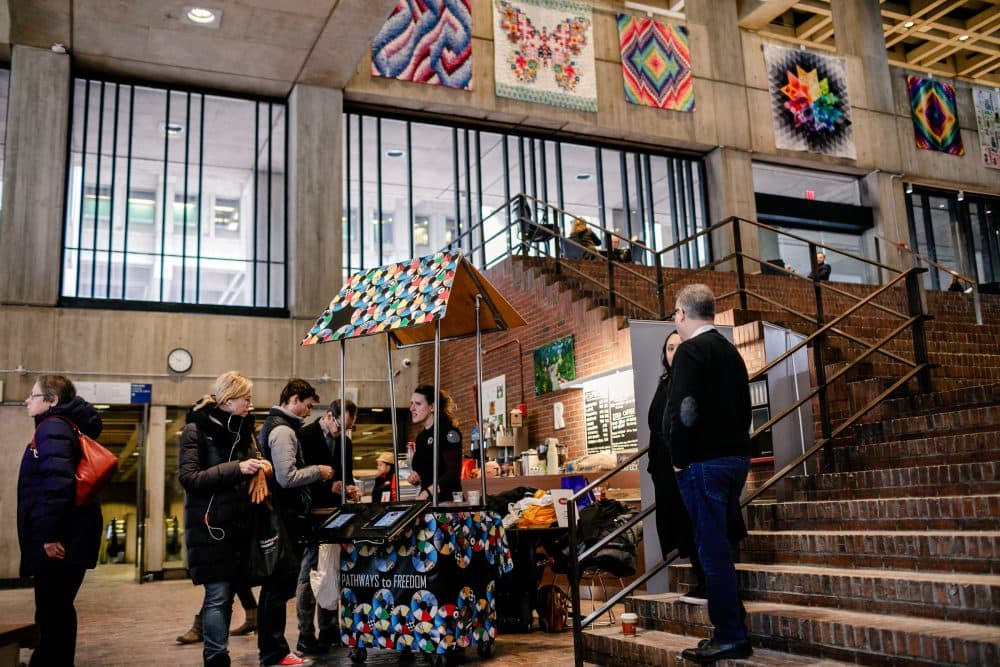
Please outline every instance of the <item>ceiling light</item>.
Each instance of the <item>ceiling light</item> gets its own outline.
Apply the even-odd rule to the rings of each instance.
[[[912,28],[915,24],[915,22],[911,20],[904,23],[904,28],[908,28],[906,29]]]
[[[165,134],[172,138],[180,136],[184,134],[185,128],[183,124],[174,122],[167,123],[162,121],[159,125],[161,135]]]
[[[389,149],[385,151],[386,157],[395,158],[403,157],[405,155],[405,151],[398,149]]]
[[[967,34],[963,34],[958,37],[959,41],[964,41],[962,42],[969,40],[970,36]]]
[[[212,28],[219,28],[222,16],[222,10],[220,9],[195,6],[185,6],[182,11],[181,18],[183,22],[201,27]]]
[[[575,175],[576,180],[580,180],[583,181],[588,180],[592,178],[592,174],[585,172],[580,172]]]
[[[913,192],[913,186],[911,183],[907,183],[905,189],[906,194],[912,194]]]
[[[957,196],[957,201],[962,202],[965,198],[965,194],[963,190],[959,190]]]

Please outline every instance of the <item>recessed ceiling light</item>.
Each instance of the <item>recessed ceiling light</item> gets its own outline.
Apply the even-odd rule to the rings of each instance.
[[[397,158],[401,157],[405,155],[405,151],[398,149],[389,149],[385,151],[386,157]]]
[[[184,6],[181,16],[181,21],[202,27],[213,28],[218,28],[221,22],[222,14],[221,9],[196,6]]]
[[[967,34],[963,34],[958,37],[959,41],[966,41],[971,37]]]
[[[172,138],[183,135],[185,129],[183,124],[174,122],[167,123],[165,122],[160,122],[159,127],[161,134],[165,134]]]
[[[582,180],[580,181],[588,180],[592,178],[592,174],[585,172],[580,172],[575,175],[576,180]]]
[[[904,28],[908,28],[906,29],[912,28],[915,24],[915,22],[911,20],[904,23]]]

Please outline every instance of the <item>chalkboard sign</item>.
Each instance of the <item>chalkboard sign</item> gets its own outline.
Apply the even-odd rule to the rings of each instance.
[[[617,453],[625,450],[638,448],[636,413],[634,396],[631,395],[608,401],[612,453]]]
[[[587,448],[588,452],[592,452],[609,449],[611,442],[608,420],[608,400],[606,390],[602,387],[598,389],[585,389],[584,393],[586,434]]]
[[[610,451],[614,453],[630,449],[635,449],[638,445],[636,415],[634,398],[631,394],[610,399],[608,387],[602,386],[585,389],[584,394],[587,449],[589,453],[601,451]]]

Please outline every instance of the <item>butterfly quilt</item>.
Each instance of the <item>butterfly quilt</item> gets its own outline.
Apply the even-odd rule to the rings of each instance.
[[[585,5],[567,0],[493,0],[496,96],[584,111],[597,112],[596,68],[594,52],[591,8]]]

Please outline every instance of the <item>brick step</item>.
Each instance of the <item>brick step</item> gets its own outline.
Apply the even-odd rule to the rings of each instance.
[[[583,661],[604,667],[658,667],[691,665],[681,657],[682,650],[697,645],[697,638],[648,629],[640,629],[635,637],[624,637],[618,624],[587,629],[583,634]],[[754,647],[754,655],[747,659],[719,661],[713,664],[722,667],[839,667],[851,664],[823,658],[791,654],[786,652]]]
[[[872,666],[908,665],[995,665],[1000,657],[1000,635],[995,628],[987,625],[856,611],[825,607],[811,607],[782,603],[750,600],[745,602],[748,626],[753,644],[788,652],[797,656],[814,656]],[[641,624],[652,629],[695,636],[707,636],[710,630],[707,607],[679,603],[679,593],[640,595],[625,600],[625,608],[639,614]]]
[[[851,499],[949,495],[960,495],[980,493],[1000,493],[1000,461],[993,460],[975,463],[959,463],[930,466],[917,466],[901,468],[889,468],[822,474],[789,476],[785,478],[782,500],[810,500],[814,501],[835,500],[847,497]]]
[[[884,403],[884,409],[894,417],[911,416],[939,411],[942,407],[955,408],[967,408],[1000,404],[1000,382],[972,387],[967,387],[924,394],[915,394],[904,398],[891,400]]]
[[[939,571],[842,568],[807,565],[752,563],[736,563],[740,594],[749,599],[807,606],[822,606],[887,614],[897,614],[962,622],[995,624],[1000,623],[1000,576],[991,574],[960,573]],[[683,580],[690,583],[690,566],[678,566],[678,571]]]
[[[1000,574],[1000,531],[763,531],[753,530],[740,544],[740,560],[748,562],[774,564],[783,563],[809,565],[825,565],[844,568],[879,568],[900,570],[947,571],[983,574]]]
[[[1000,427],[1000,405],[981,405],[958,410],[940,411],[927,414],[903,417],[866,424],[858,424],[853,429],[856,442],[861,444],[932,437],[941,434],[953,434],[975,430],[990,430]]]
[[[746,507],[748,529],[757,530],[958,530],[995,530],[1000,520],[1000,494],[954,496],[881,498],[816,502],[754,502]]]
[[[998,429],[958,435],[947,435],[909,440],[901,440],[868,444],[856,444],[852,442],[844,446],[835,445],[832,451],[837,471],[862,471],[891,466],[900,468],[944,462],[953,463],[967,463],[988,460],[1000,460],[1000,427]]]

